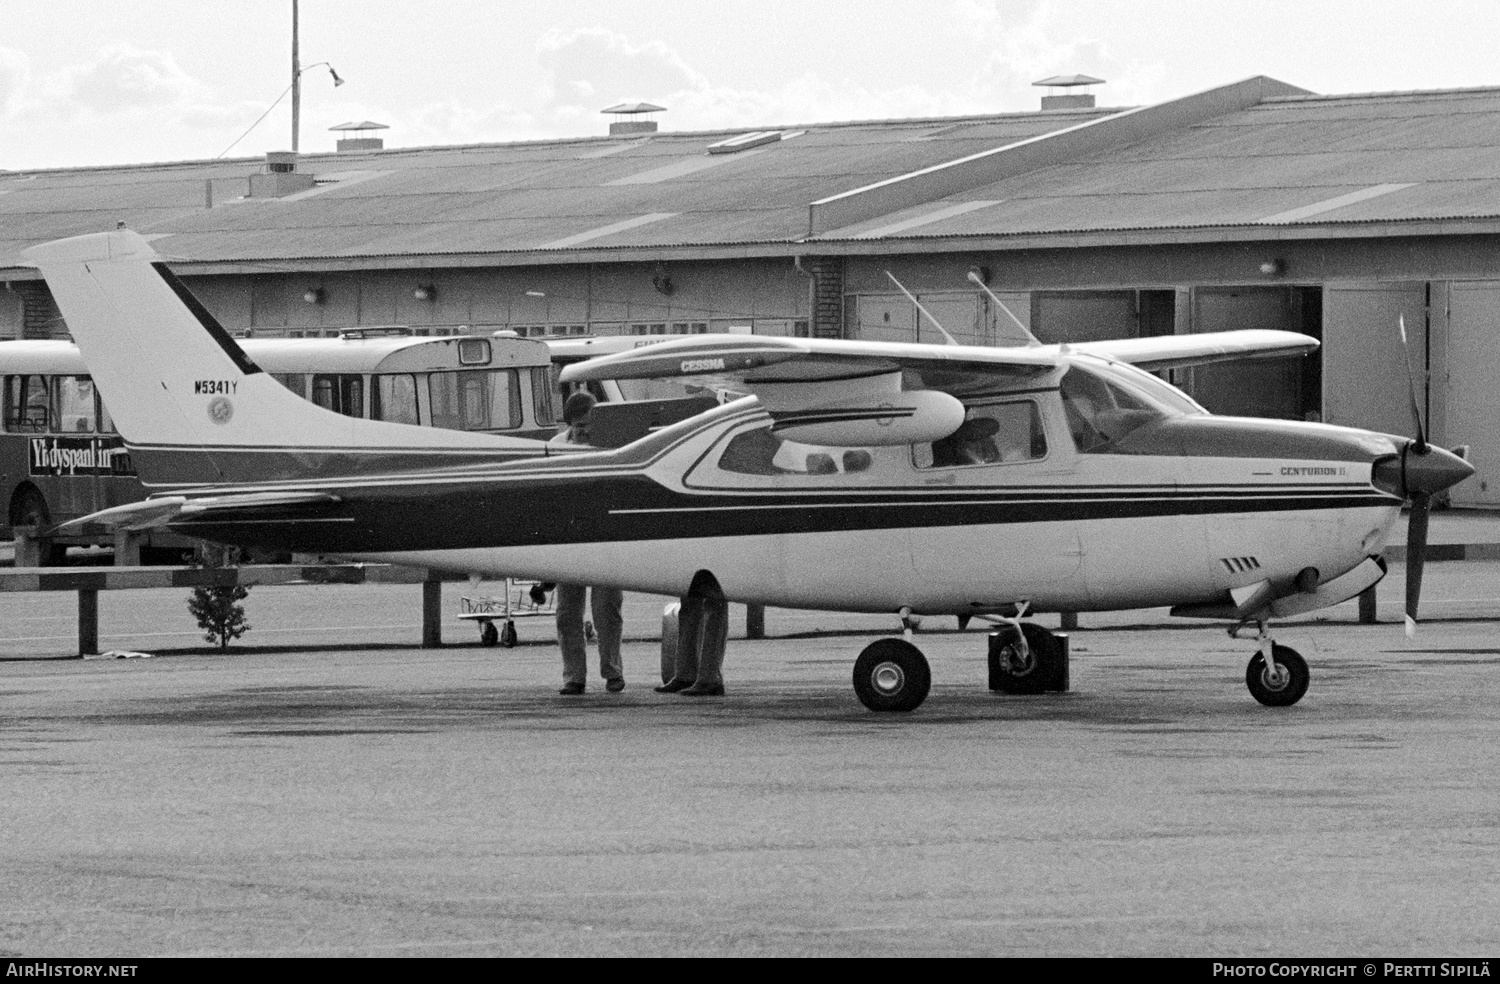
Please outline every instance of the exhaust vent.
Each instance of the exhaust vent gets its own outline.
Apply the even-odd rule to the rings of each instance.
[[[1064,94],[1042,96],[1041,107],[1042,111],[1062,109],[1093,108],[1095,104],[1095,97],[1087,88],[1093,85],[1102,84],[1104,80],[1085,75],[1077,74],[1065,76],[1056,76],[1034,82],[1034,86],[1047,88]],[[1081,87],[1084,90],[1076,93],[1065,91]]]
[[[329,131],[341,134],[335,146],[338,153],[378,150],[383,149],[383,138],[374,135],[374,131],[388,129],[387,125],[367,120],[346,122],[329,128]]]
[[[610,135],[622,135],[652,133],[657,132],[658,126],[655,120],[633,118],[640,115],[666,111],[664,107],[644,102],[624,103],[604,109],[600,113],[615,115],[621,119],[610,123],[609,131]]]
[[[290,151],[275,151],[267,153],[264,173],[250,175],[249,183],[249,198],[277,198],[310,189],[315,185],[314,175],[297,172],[298,154]]]
[[[710,145],[706,148],[709,154],[730,154],[782,140],[783,136],[781,131],[757,131],[743,134]]]

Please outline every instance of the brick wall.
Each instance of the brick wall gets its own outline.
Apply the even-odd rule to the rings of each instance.
[[[812,314],[810,331],[811,337],[839,339],[843,337],[844,258],[840,257],[814,257],[803,261],[803,267],[813,276],[812,299]]]

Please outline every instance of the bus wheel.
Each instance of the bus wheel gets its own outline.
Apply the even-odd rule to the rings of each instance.
[[[36,489],[29,489],[19,495],[11,510],[11,526],[16,527],[30,527],[40,530],[51,526],[50,515],[43,497]],[[45,566],[57,566],[65,562],[66,546],[53,544],[50,538],[37,537],[39,563]]]

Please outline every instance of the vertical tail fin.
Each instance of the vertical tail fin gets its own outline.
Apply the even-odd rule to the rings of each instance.
[[[128,229],[49,242],[24,251],[25,260],[41,270],[121,435],[130,446],[143,481],[153,485],[280,481],[454,463],[486,457],[541,453],[537,442],[352,418],[319,408],[293,394],[259,369],[215,319],[161,261],[144,237]]]

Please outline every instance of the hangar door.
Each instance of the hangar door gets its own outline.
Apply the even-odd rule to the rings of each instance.
[[[1323,364],[1325,385],[1324,419],[1330,423],[1402,435],[1412,434],[1408,380],[1397,320],[1404,317],[1420,400],[1427,366],[1427,287],[1425,283],[1370,284],[1328,285],[1325,296]]]
[[[1470,459],[1478,469],[1476,475],[1454,487],[1450,494],[1454,504],[1500,506],[1500,284],[1493,282],[1454,282],[1449,289],[1450,313],[1448,347],[1448,415],[1444,444],[1470,444]]]
[[[1286,358],[1255,362],[1235,362],[1198,366],[1182,374],[1184,388],[1207,409],[1216,414],[1300,420],[1319,411],[1321,383],[1317,355],[1304,358]],[[1249,329],[1269,329],[1299,332],[1318,338],[1322,329],[1321,292],[1316,288],[1297,286],[1254,286],[1199,288],[1193,290],[1191,332],[1197,333]]]

